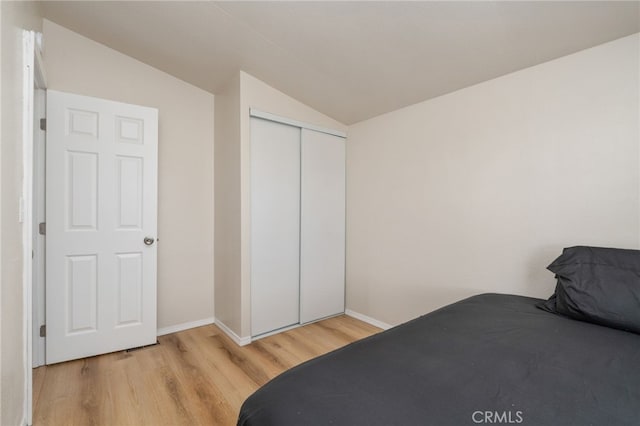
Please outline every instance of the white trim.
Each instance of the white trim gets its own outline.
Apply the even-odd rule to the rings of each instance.
[[[36,87],[42,89],[46,89],[47,85],[47,81],[44,66],[44,62],[42,57],[42,53],[39,45],[37,45],[34,51],[34,61],[35,65],[34,70],[34,79]],[[36,33],[34,37],[42,36],[42,33]]]
[[[218,319],[215,320],[215,325],[229,337],[239,346],[244,346],[252,342],[252,338],[248,336],[244,337],[240,337],[234,332],[228,326]]]
[[[295,329],[309,325],[336,317],[341,316],[346,314],[343,311],[338,313],[334,314],[308,321],[304,323],[299,323],[284,327],[271,331],[260,334],[261,335],[252,336],[253,341],[285,332],[291,330]]]
[[[44,263],[46,259],[46,254],[44,248],[44,237],[39,236],[37,230],[32,227],[32,232],[36,233],[36,243],[33,247],[35,259],[32,265],[32,311],[31,315],[32,321],[32,368],[38,367],[46,364],[45,342],[47,338],[39,336],[39,327],[46,323],[44,302],[45,294],[45,288]],[[45,201],[44,167],[45,159],[45,132],[38,131],[39,123],[33,122],[33,160],[38,159],[38,164],[33,163],[32,185],[33,193],[32,217],[36,222],[45,221],[44,215]],[[33,77],[35,85],[33,96],[33,112],[39,114],[39,118],[46,118],[46,94],[47,82],[42,55],[42,33],[35,32],[34,37],[34,73]],[[33,275],[34,266],[38,273]],[[32,244],[34,239],[32,234]]]
[[[353,310],[346,309],[345,314],[349,316],[377,327],[382,329],[387,330],[393,327],[393,326],[384,322],[375,319],[360,313],[352,311]]]
[[[267,120],[302,128],[316,131],[344,138],[347,136],[345,132],[327,128],[280,116],[253,108],[250,108],[250,116],[260,118]]]
[[[253,341],[285,332],[291,330],[296,329],[304,325],[309,324],[312,322],[308,322],[310,323],[301,324],[299,323],[288,326],[287,326],[270,331],[257,335],[250,337]]]
[[[188,322],[166,327],[160,328],[157,329],[157,336],[162,336],[168,334],[174,333],[197,327],[214,324],[215,322],[215,317],[210,317],[204,319],[193,321]]]
[[[22,189],[19,210],[19,221],[22,225],[22,252],[23,312],[23,337],[25,344],[23,355],[24,373],[24,401],[22,423],[28,425],[32,423],[32,297],[32,214],[33,208],[32,204],[33,158],[33,117],[34,85],[35,33],[31,31],[23,31],[23,79],[22,112],[22,150],[23,170]]]
[[[342,311],[337,313],[329,315],[324,317],[311,320],[304,323],[299,324],[300,326],[304,326],[312,324],[326,320],[344,315],[345,315],[345,311]]]

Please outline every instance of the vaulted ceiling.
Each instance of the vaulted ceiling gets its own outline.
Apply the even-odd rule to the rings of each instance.
[[[44,1],[42,5],[43,17],[208,91],[215,93],[237,70],[244,70],[291,96],[344,123],[349,124],[603,43],[640,31],[640,1],[580,1],[490,2],[485,1],[417,2],[388,1],[384,2],[317,2],[105,1]]]

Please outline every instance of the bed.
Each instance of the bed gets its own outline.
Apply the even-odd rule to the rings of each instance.
[[[341,425],[422,425],[455,426],[481,424],[565,425],[640,425],[640,251],[583,247],[568,248],[550,267],[558,279],[555,294],[548,300],[501,294],[481,294],[458,302],[394,328],[367,338],[288,370],[259,389],[244,402],[238,420],[240,426]]]

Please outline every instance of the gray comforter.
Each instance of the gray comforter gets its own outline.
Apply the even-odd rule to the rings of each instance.
[[[484,294],[466,299],[384,332],[354,343],[285,372],[262,387],[246,400],[241,409],[238,426],[383,425],[420,425],[455,426],[480,424],[565,425],[640,425],[640,335],[567,318],[538,309],[539,299],[510,295]]]

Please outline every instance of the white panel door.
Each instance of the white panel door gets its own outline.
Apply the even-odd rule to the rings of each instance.
[[[300,270],[300,322],[304,323],[344,312],[345,300],[345,138],[302,128],[301,163],[301,245]]]
[[[300,132],[299,128],[257,118],[251,118],[251,334],[254,336],[299,323],[299,245],[300,175]]]
[[[157,149],[158,113],[155,109],[54,91],[47,92],[46,215],[47,230],[46,241],[46,360],[48,364],[156,343],[156,276],[157,248],[154,240],[157,232]]]

